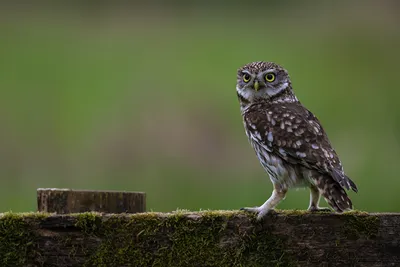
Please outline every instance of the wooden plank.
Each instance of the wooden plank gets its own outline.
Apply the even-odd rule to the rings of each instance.
[[[317,214],[295,211],[270,214],[261,222],[256,221],[253,215],[237,211],[206,211],[198,212],[115,214],[86,213],[65,215],[34,214],[0,214],[0,266],[172,266],[375,266],[400,266],[400,214],[374,214],[356,213],[334,214],[325,213]]]
[[[80,190],[49,188],[39,188],[37,191],[37,203],[39,212],[53,212],[61,214],[74,213],[93,211],[109,213],[137,213],[146,211],[146,197],[145,193],[141,192],[111,191]]]

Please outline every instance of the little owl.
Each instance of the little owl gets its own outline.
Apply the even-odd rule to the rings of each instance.
[[[236,91],[239,100],[246,134],[262,166],[268,174],[273,184],[274,189],[269,199],[261,207],[241,208],[244,210],[258,213],[257,219],[262,218],[284,198],[289,188],[304,187],[310,187],[310,198],[309,211],[330,210],[319,207],[320,194],[324,197],[330,206],[337,212],[341,212],[352,209],[352,203],[344,189],[357,191],[357,187],[353,181],[345,175],[342,165],[325,132],[317,118],[299,102],[293,91],[290,79],[287,71],[279,65],[269,62],[253,62],[242,67],[238,70]]]

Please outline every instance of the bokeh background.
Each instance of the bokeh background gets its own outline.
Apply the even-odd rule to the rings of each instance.
[[[147,210],[168,211],[178,209],[235,209],[262,204],[270,195],[272,187],[268,177],[261,167],[245,135],[235,91],[236,71],[243,64],[261,60],[277,62],[289,70],[295,91],[300,101],[319,117],[342,161],[346,172],[358,184],[359,194],[350,193],[356,209],[370,211],[400,211],[400,178],[398,172],[400,164],[400,78],[400,1],[360,1],[222,1],[206,2],[172,1],[167,4],[163,1],[124,3],[95,1],[45,4],[0,4],[0,211],[31,211],[36,209],[36,189],[40,187],[61,187],[84,189],[143,191],[147,193]],[[309,190],[291,190],[279,209],[306,209],[309,201]]]

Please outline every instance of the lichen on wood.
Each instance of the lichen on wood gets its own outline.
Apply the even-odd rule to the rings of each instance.
[[[270,214],[261,222],[257,221],[253,215],[237,211],[205,211],[199,212],[177,211],[170,213],[113,214],[85,213],[61,215],[34,213],[24,214],[7,213],[0,216],[0,266],[24,266],[28,265],[47,266],[319,266],[323,264],[331,266],[358,266],[386,266],[393,263],[400,263],[398,252],[400,248],[400,214],[370,214],[355,212],[340,215],[327,213],[313,214],[302,211],[287,211]],[[382,247],[388,248],[383,252]]]

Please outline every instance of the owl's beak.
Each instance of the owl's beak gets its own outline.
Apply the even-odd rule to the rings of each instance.
[[[258,91],[259,87],[259,82],[256,80],[255,79],[254,84],[253,86],[256,91]]]

